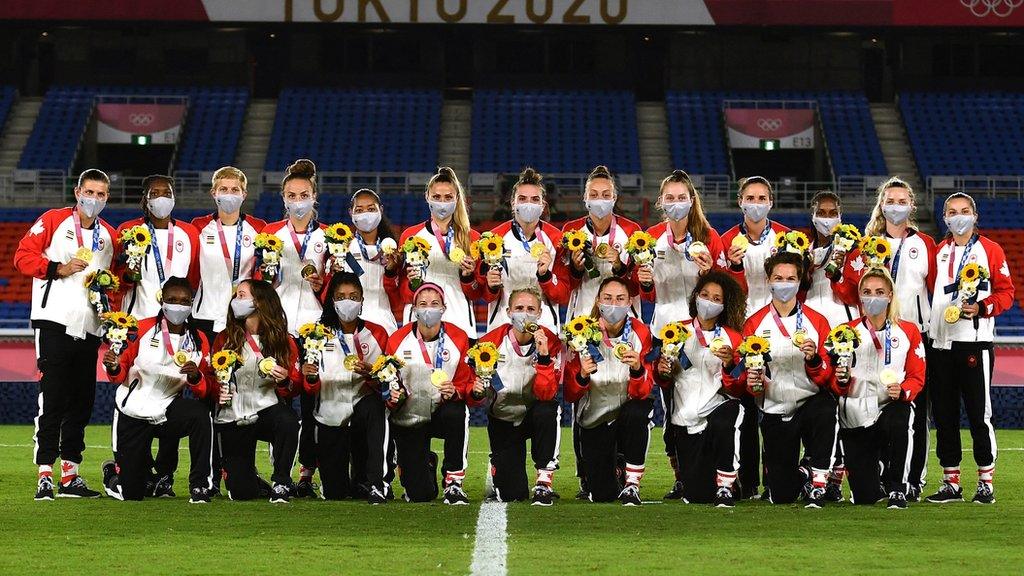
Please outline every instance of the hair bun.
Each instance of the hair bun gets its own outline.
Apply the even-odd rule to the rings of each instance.
[[[440,166],[437,171],[437,176],[441,181],[454,182],[456,179],[456,175],[454,171],[451,167],[445,166]]]
[[[602,165],[597,165],[591,172],[589,176],[591,179],[596,178],[603,178],[612,179],[612,175],[610,171],[606,166]]]
[[[316,174],[316,166],[310,159],[298,159],[287,168],[287,173],[289,176],[309,179],[311,180],[315,178]]]
[[[526,167],[521,173],[519,177],[519,183],[521,184],[540,185],[544,177],[531,167]]]

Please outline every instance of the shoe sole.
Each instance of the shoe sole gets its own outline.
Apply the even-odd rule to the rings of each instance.
[[[930,498],[926,498],[926,501],[930,503],[943,504],[958,502],[960,503],[964,502],[963,498],[954,499],[934,500]]]
[[[813,503],[809,503],[804,506],[805,509],[821,509],[822,507],[821,505]]]
[[[621,504],[625,507],[637,507],[642,505],[640,504],[629,502]]]
[[[103,489],[107,495],[107,496],[120,501],[124,501],[123,495],[120,494],[108,488]]]
[[[972,504],[973,503],[981,505],[990,505],[995,503],[996,502],[993,498],[993,500],[989,502],[987,502],[976,500],[972,500]]]
[[[87,499],[95,499],[101,496],[98,494],[94,496],[84,496],[69,494],[58,494],[57,497],[60,498],[64,498]]]
[[[288,504],[290,500],[278,499],[270,499],[270,503],[275,504]]]
[[[546,502],[531,502],[531,506],[551,507],[554,504],[550,502],[544,503]]]
[[[468,505],[469,503],[468,502],[458,501],[454,502],[450,502],[446,499],[443,503],[447,505],[458,506]]]
[[[208,504],[209,502],[210,501],[198,500],[199,501],[190,499],[189,502],[189,504]]]
[[[37,501],[54,501],[54,497],[50,496],[49,497],[45,496],[43,497],[35,497],[34,500]]]
[[[732,504],[718,504],[714,506],[717,508],[733,508],[736,506]]]
[[[901,510],[906,509],[906,506],[890,505],[886,507],[888,508],[886,509]]]

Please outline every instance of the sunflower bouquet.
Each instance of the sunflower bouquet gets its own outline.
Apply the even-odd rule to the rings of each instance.
[[[283,251],[283,243],[279,237],[274,234],[264,233],[258,233],[253,243],[256,251],[258,265],[264,276],[272,279],[277,276],[279,270],[282,251]]]
[[[326,326],[320,323],[308,323],[298,327],[299,342],[304,352],[305,363],[316,365],[320,364],[327,341],[333,338],[334,334],[332,330]],[[349,368],[350,361],[346,358],[346,368]]]
[[[492,387],[495,391],[499,391],[503,389],[503,385],[497,371],[498,361],[505,360],[494,343],[487,341],[481,341],[471,347],[467,350],[468,363],[474,370],[475,374],[479,378],[489,379]]]
[[[102,314],[110,310],[110,296],[118,291],[119,287],[119,283],[115,275],[109,269],[100,269],[89,273],[85,279],[84,284],[88,289],[88,296],[90,304],[96,308],[98,314]]]
[[[824,346],[833,362],[839,368],[850,368],[853,364],[854,351],[860,344],[860,336],[857,330],[846,324],[839,324],[829,332],[824,342]]]
[[[765,374],[767,370],[767,363],[771,361],[770,348],[770,343],[768,339],[757,335],[751,335],[744,338],[737,350],[741,358],[741,367],[747,371],[761,374]],[[759,393],[763,391],[763,384],[758,384],[753,387],[754,393]]]
[[[476,251],[479,253],[479,257],[490,267],[498,266],[504,263],[505,256],[503,238],[491,232],[484,232],[476,243]],[[471,254],[475,252],[471,249]]]
[[[858,244],[862,237],[860,232],[853,224],[844,224],[840,223],[833,227],[832,232],[834,252],[834,256],[826,265],[825,270],[827,275],[832,276],[840,269],[844,257]]]
[[[350,258],[349,248],[354,236],[350,227],[343,223],[339,222],[327,227],[324,232],[325,241],[331,261],[329,268],[338,272],[339,260]]]
[[[128,341],[134,341],[137,336],[138,327],[138,323],[135,317],[129,314],[118,311],[113,311],[100,314],[100,331],[102,335],[103,341],[107,343],[112,351],[116,354],[120,354]]]
[[[683,361],[686,357],[683,348],[686,342],[692,335],[692,333],[685,323],[680,321],[667,323],[660,331],[658,336],[661,343],[661,355],[678,362],[682,365],[690,364],[688,360]]]
[[[775,246],[776,252],[787,252],[804,255],[810,247],[810,242],[807,236],[802,232],[796,230],[792,230],[787,232],[777,234],[775,240]]]
[[[562,235],[561,246],[568,252],[570,256],[578,252],[582,252],[584,267],[591,278],[597,278],[600,274],[596,267],[591,254],[593,247],[592,241],[582,229],[574,229]]]
[[[596,362],[601,362],[603,358],[597,346],[602,342],[602,334],[598,321],[590,315],[582,315],[574,318],[563,326],[562,331],[564,339],[569,347],[582,356],[589,356]]]
[[[146,226],[136,225],[122,231],[119,241],[124,251],[125,264],[128,270],[125,274],[125,279],[135,283],[142,279],[141,267],[152,242],[152,238]]]
[[[420,274],[420,278],[411,280],[410,284],[413,290],[417,289],[423,282],[423,276],[429,265],[430,244],[424,238],[417,236],[410,236],[402,245],[402,251],[404,252],[407,265],[419,269]]]
[[[632,257],[633,261],[642,266],[650,266],[656,257],[655,247],[656,241],[653,236],[643,230],[638,230],[630,235],[625,248],[626,252]]]
[[[987,268],[975,262],[971,262],[962,268],[955,282],[946,288],[946,292],[960,292],[960,299],[946,308],[944,318],[947,323],[954,323],[962,317],[962,308],[964,304],[973,304],[977,302],[979,289],[987,289],[990,273]]]
[[[887,239],[881,236],[865,236],[860,239],[858,246],[864,259],[866,264],[871,267],[882,267],[890,256],[892,252],[891,247]]]
[[[233,350],[225,349],[214,353],[211,359],[211,365],[214,371],[217,382],[223,387],[227,387],[229,394],[233,392],[233,385],[234,375],[236,371],[242,364],[241,356]],[[221,402],[223,406],[229,406],[232,400],[228,399]]]
[[[370,377],[380,384],[381,394],[382,398],[388,399],[392,391],[399,391],[402,389],[401,385],[400,370],[405,364],[394,355],[381,354],[376,359],[370,369]]]

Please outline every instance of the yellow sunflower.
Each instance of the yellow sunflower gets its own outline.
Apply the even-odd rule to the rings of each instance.
[[[888,257],[890,250],[890,246],[887,240],[883,237],[876,237],[874,244],[874,251],[876,256],[881,259]]]
[[[750,335],[744,339],[740,346],[740,352],[743,354],[747,354],[754,355],[768,353],[770,350],[770,344],[767,339],[756,335]]]
[[[426,240],[418,236],[411,236],[403,243],[402,250],[407,253],[419,252],[424,255],[428,255],[430,251],[430,245]]]
[[[283,248],[283,244],[280,238],[273,234],[265,233],[258,233],[254,241],[254,246],[266,250],[270,250],[274,252],[281,252]]]
[[[790,243],[802,251],[806,250],[809,245],[809,241],[807,237],[803,232],[797,231],[792,231],[787,234],[789,238]]]
[[[563,235],[562,243],[565,248],[573,252],[578,252],[585,249],[588,241],[586,234],[580,229],[570,231]]]
[[[981,274],[980,266],[976,263],[973,262],[966,265],[962,270],[960,276],[960,281],[971,282],[980,278]]]
[[[133,227],[133,239],[136,244],[142,246],[149,245],[151,238],[150,234],[146,228],[139,226]]]
[[[309,336],[315,330],[316,326],[314,323],[309,323],[299,326],[298,332],[299,336],[305,338]]]
[[[213,355],[211,361],[212,367],[216,370],[225,370],[235,365],[238,361],[238,354],[232,350],[221,350],[214,354]]]
[[[656,241],[651,235],[644,231],[637,231],[630,235],[626,245],[626,251],[630,254],[635,254],[649,250],[653,247]]]
[[[496,346],[490,342],[479,342],[470,348],[467,353],[475,368],[486,370],[492,370],[499,359],[499,352]]]
[[[328,242],[339,243],[344,243],[349,242],[353,239],[353,234],[350,228],[346,224],[339,222],[328,227],[325,231],[325,237]]]

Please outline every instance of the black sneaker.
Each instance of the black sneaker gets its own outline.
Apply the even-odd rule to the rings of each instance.
[[[395,495],[390,483],[386,482],[384,484],[384,494],[386,500],[395,500]]]
[[[906,495],[906,500],[909,502],[920,502],[922,493],[922,486],[918,485],[911,484],[908,491]]]
[[[261,498],[271,498],[273,494],[273,489],[269,482],[268,482],[260,476],[257,476],[258,489],[257,490],[258,496]]]
[[[368,498],[370,493],[370,486],[366,484],[353,483],[350,488],[350,497],[355,500],[360,500]]]
[[[944,480],[936,493],[926,498],[927,502],[936,503],[963,502],[962,489],[958,484],[954,484]]]
[[[190,489],[190,495],[189,504],[205,504],[210,502],[211,498],[210,490],[203,487],[199,487]]]
[[[642,502],[639,495],[639,488],[634,484],[627,484],[622,490],[618,496],[618,499],[623,506],[641,506]]]
[[[468,497],[461,486],[457,484],[452,484],[445,488],[443,503],[449,505],[468,505],[469,501]]]
[[[37,486],[37,491],[34,498],[37,501],[54,501],[54,495],[52,476],[43,476],[39,478]]]
[[[733,494],[731,489],[724,487],[719,487],[714,498],[712,503],[715,508],[733,508],[735,505]]]
[[[838,483],[830,482],[826,485],[824,499],[826,502],[839,503],[844,501],[844,497],[842,491],[842,486]]]
[[[289,486],[282,484],[274,484],[269,499],[270,503],[290,503],[290,498],[291,490]]]
[[[96,498],[100,497],[100,493],[96,491],[89,489],[85,482],[81,477],[76,475],[72,481],[66,484],[61,483],[58,487],[58,492],[57,496],[63,498]]]
[[[903,492],[895,491],[890,491],[888,497],[888,509],[907,509],[907,502],[905,494]]]
[[[676,480],[671,490],[664,495],[663,498],[665,500],[681,500],[683,497],[683,486],[682,481]]]
[[[812,487],[807,494],[805,508],[817,509],[822,508],[824,504],[825,488],[820,486],[818,487]]]
[[[123,501],[123,496],[120,489],[119,480],[116,463],[112,460],[105,460],[101,466],[104,490],[106,494],[110,497]]]
[[[367,496],[367,502],[371,505],[378,505],[386,503],[387,499],[385,493],[376,487],[374,485],[370,490]]]
[[[318,498],[317,489],[317,485],[310,480],[300,480],[294,487],[294,491],[292,495],[295,498]]]
[[[542,506],[547,507],[553,505],[553,492],[548,486],[538,485],[534,487],[531,499],[531,506]]]
[[[153,497],[160,498],[175,498],[176,495],[173,489],[173,477],[170,475],[163,475],[156,481],[152,495]]]
[[[575,496],[575,500],[583,500],[585,501],[590,500],[590,493],[588,481],[583,477],[579,477],[579,490]]]
[[[995,499],[992,484],[984,481],[979,481],[976,492],[971,502],[982,504],[994,504],[996,500]]]

